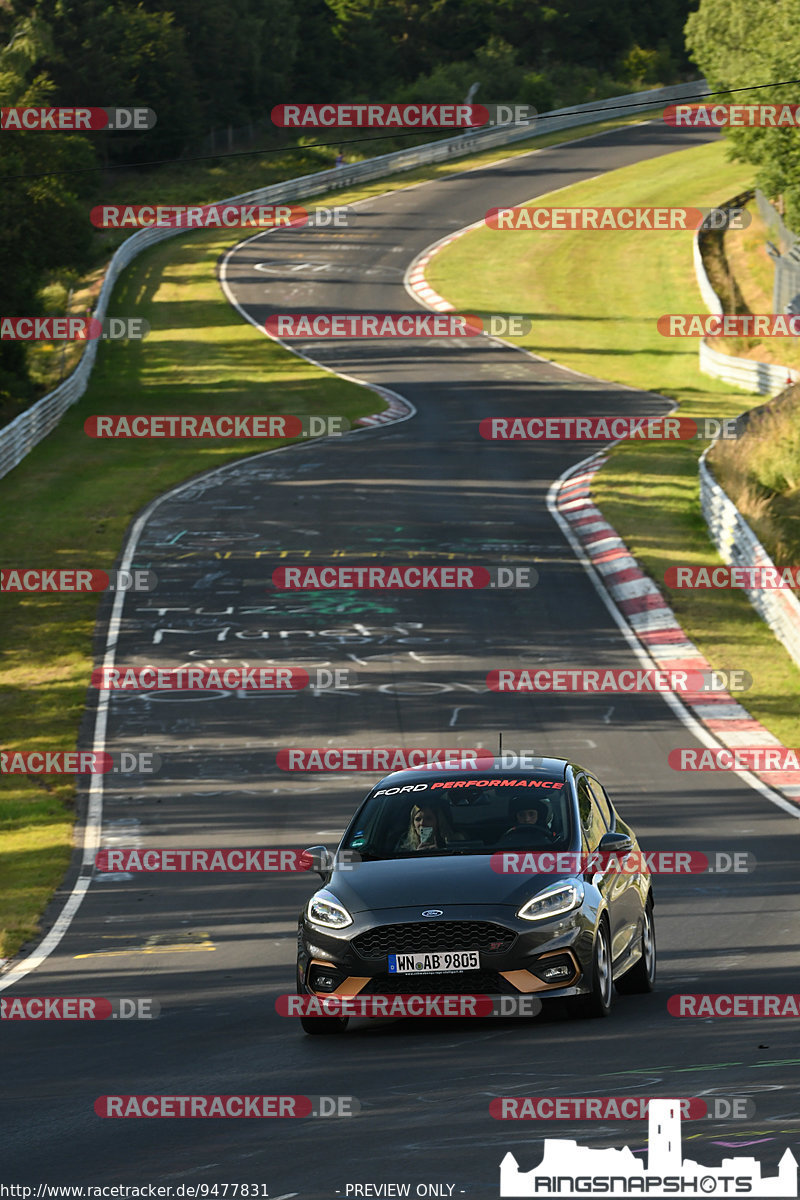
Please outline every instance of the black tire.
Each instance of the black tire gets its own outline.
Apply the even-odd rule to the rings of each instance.
[[[343,1034],[348,1026],[349,1017],[301,1017],[301,1026],[305,1033],[311,1035],[332,1035]]]
[[[592,962],[591,991],[585,995],[569,998],[568,1006],[573,1015],[582,1018],[604,1018],[610,1016],[613,994],[612,965],[609,933],[607,922],[603,919],[600,923],[594,941]]]
[[[642,935],[642,954],[632,968],[616,981],[616,989],[622,994],[645,994],[654,991],[657,965],[656,937],[652,903],[648,902],[645,908]]]

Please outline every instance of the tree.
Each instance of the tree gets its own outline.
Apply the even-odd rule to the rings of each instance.
[[[720,91],[795,79],[800,55],[800,0],[701,0],[699,9],[686,22],[687,47],[713,90]],[[787,223],[800,233],[800,131],[793,128],[754,128],[728,128],[725,132],[734,158],[751,163],[758,168],[756,175],[759,186],[769,195],[785,194]],[[767,88],[740,93],[730,98],[738,103],[781,105],[795,100],[794,89],[783,87]]]
[[[61,268],[86,268],[91,236],[86,203],[80,199],[90,184],[91,174],[62,177],[45,172],[82,170],[96,163],[92,147],[83,135],[53,132],[6,131],[0,140],[0,200],[4,219],[0,225],[0,277],[3,281],[4,314],[11,316],[33,316],[41,313],[36,294],[44,272]],[[31,107],[51,104],[55,86],[45,73],[34,71],[51,50],[51,33],[45,22],[33,17],[18,22],[7,45],[0,50],[0,106]],[[0,418],[9,419],[28,395],[24,344],[4,340],[0,344]]]

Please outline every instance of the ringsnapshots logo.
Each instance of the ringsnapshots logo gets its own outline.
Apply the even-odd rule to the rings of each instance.
[[[45,107],[3,107],[0,111],[0,131],[86,132],[99,131],[116,131],[139,132],[153,128],[157,120],[156,113],[151,108]]]
[[[663,117],[666,124],[678,128],[724,128],[729,127],[794,128],[800,125],[800,105],[790,104],[758,104],[754,105],[734,104],[717,104],[711,105],[697,104],[671,105],[664,108]]]
[[[720,1167],[706,1167],[693,1160],[682,1158],[681,1118],[681,1099],[652,1098],[648,1110],[648,1151],[647,1164],[635,1156],[630,1147],[603,1149],[579,1146],[574,1140],[544,1139],[541,1163],[531,1170],[522,1171],[514,1154],[509,1151],[500,1164],[500,1197],[570,1197],[582,1195],[673,1197],[707,1195],[746,1195],[772,1198],[797,1196],[797,1163],[790,1149],[784,1152],[776,1175],[763,1177],[760,1164],[753,1156],[724,1158]]]
[[[0,341],[75,341],[98,340],[142,340],[152,331],[149,323],[142,318],[105,317],[102,321],[93,317],[64,316],[60,317],[0,317]]]
[[[97,569],[33,568],[18,568],[0,569],[0,593],[80,593],[110,591],[152,592],[156,589],[158,581],[155,572],[149,569],[114,570],[109,572]]]
[[[494,207],[485,213],[484,224],[491,229],[501,231],[509,230],[546,231],[555,230],[606,231],[610,230],[639,231],[697,230],[701,228],[710,230],[743,229],[750,225],[751,215],[743,208],[659,207],[547,207],[515,206],[506,208]]]
[[[734,439],[741,435],[742,425],[740,418],[717,419],[713,418],[661,417],[561,417],[488,417],[481,420],[478,427],[480,437],[489,441],[603,441],[636,440],[658,441]]]
[[[648,668],[612,669],[588,668],[531,669],[494,669],[487,674],[486,683],[489,691],[526,694],[543,693],[631,694],[676,692],[689,695],[723,694],[748,690],[752,685],[752,678],[746,670],[697,670]]]
[[[272,585],[281,590],[304,590],[315,591],[338,590],[439,590],[530,589],[537,585],[540,576],[533,566],[445,566],[398,565],[394,566],[305,566],[279,567],[272,572]]]
[[[86,418],[83,429],[87,436],[100,439],[138,438],[143,439],[256,439],[299,438],[340,436],[350,429],[350,422],[343,416],[302,415],[239,415],[129,414],[125,415],[96,415]]]

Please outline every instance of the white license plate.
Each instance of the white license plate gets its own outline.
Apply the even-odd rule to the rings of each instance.
[[[400,954],[388,954],[389,973],[417,974],[457,972],[480,969],[479,951],[430,952],[426,951],[417,951],[412,953]]]

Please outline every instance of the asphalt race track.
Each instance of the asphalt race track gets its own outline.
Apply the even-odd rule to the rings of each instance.
[[[133,563],[156,570],[160,588],[151,595],[127,595],[116,651],[117,664],[349,666],[359,681],[346,692],[113,694],[107,748],[155,751],[164,759],[159,775],[105,781],[103,845],[182,847],[333,845],[372,776],[287,774],[276,767],[277,750],[293,746],[497,746],[570,756],[599,773],[647,849],[752,851],[758,868],[747,876],[659,876],[656,885],[660,985],[650,997],[617,997],[609,1021],[572,1021],[557,1004],[536,1020],[359,1021],[342,1038],[310,1038],[274,1010],[277,995],[293,992],[296,916],[318,879],[304,874],[97,876],[56,951],[3,995],[155,997],[163,1012],[154,1022],[18,1022],[3,1029],[3,1068],[16,1094],[2,1115],[4,1179],[12,1183],[261,1183],[272,1197],[344,1198],[348,1184],[453,1184],[452,1196],[495,1197],[500,1159],[510,1148],[526,1170],[539,1162],[543,1124],[494,1121],[488,1103],[501,1096],[721,1095],[754,1099],[753,1120],[684,1123],[684,1143],[690,1154],[715,1167],[726,1154],[755,1154],[769,1174],[798,1134],[796,1021],[675,1019],[667,1013],[667,997],[676,992],[788,993],[796,989],[797,867],[792,841],[797,821],[726,772],[679,775],[666,765],[669,750],[696,742],[659,696],[502,696],[485,690],[485,673],[494,667],[637,666],[635,658],[550,515],[545,500],[550,483],[591,451],[587,443],[489,443],[477,436],[486,415],[645,415],[667,411],[660,399],[579,376],[487,340],[297,342],[322,364],[398,392],[418,411],[404,422],[264,454],[191,482],[159,501],[142,525]],[[225,262],[226,283],[240,308],[256,323],[275,312],[414,312],[402,277],[421,249],[482,216],[493,205],[512,204],[632,162],[686,148],[708,135],[641,124],[380,197],[357,207],[350,229],[280,231],[243,242]],[[534,564],[541,578],[533,591],[281,594],[270,587],[275,566],[334,560],[347,563]],[[92,1108],[102,1094],[344,1094],[360,1101],[358,1117],[285,1120],[102,1120]],[[646,1147],[646,1122],[552,1122],[546,1133],[593,1145]],[[74,870],[47,916],[52,924],[74,882]]]

